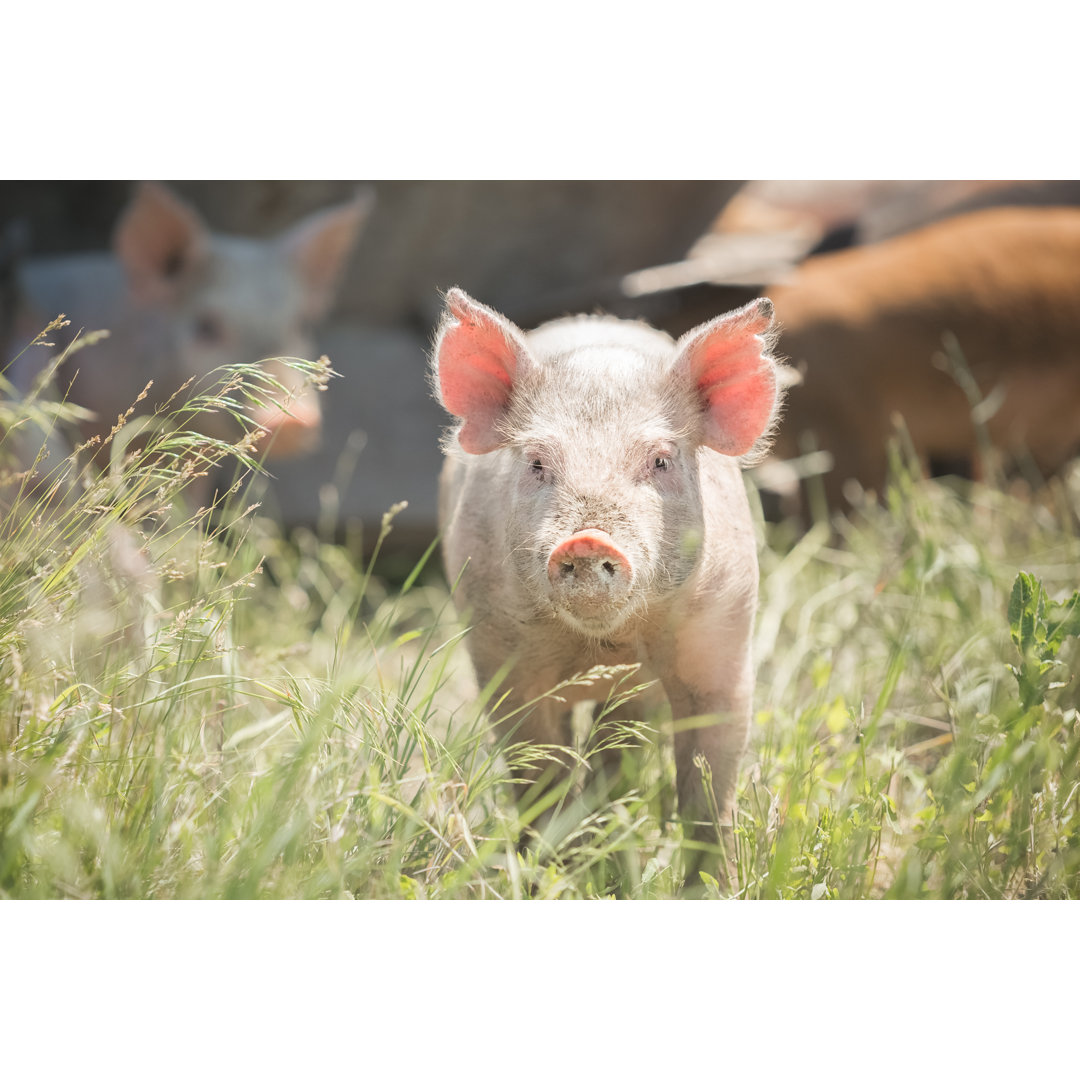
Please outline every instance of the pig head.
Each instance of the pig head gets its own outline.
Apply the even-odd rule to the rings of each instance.
[[[253,419],[270,434],[268,455],[285,456],[308,449],[318,436],[320,412],[316,393],[292,370],[267,358],[287,356],[315,359],[309,329],[326,314],[347,259],[372,206],[373,193],[363,190],[351,202],[315,213],[277,237],[261,240],[212,233],[196,210],[160,183],[140,182],[114,230],[112,253],[74,255],[31,260],[23,271],[23,287],[31,308],[51,318],[63,311],[72,323],[70,331],[107,329],[111,336],[73,355],[59,375],[58,388],[71,401],[91,411],[95,418],[84,423],[83,437],[106,434],[152,379],[153,386],[141,410],[148,411],[175,395],[188,380],[204,380],[197,390],[209,389],[204,377],[224,364],[261,364],[286,390],[254,413]],[[27,350],[14,366],[15,382],[24,389],[53,357],[39,348]],[[196,423],[205,434],[223,438],[236,437],[227,417],[202,414]],[[23,320],[20,346],[42,326],[30,326]]]
[[[674,712],[679,805],[689,821],[708,818],[697,754],[705,755],[721,815],[728,814],[750,714],[752,683],[750,640],[758,583],[755,541],[739,464],[759,451],[777,416],[778,400],[770,303],[762,300],[707,323],[676,341],[644,324],[591,315],[560,319],[527,333],[456,288],[449,293],[432,360],[436,395],[459,423],[446,441],[440,512],[446,570],[472,626],[467,640],[481,686],[510,664],[498,721],[512,714],[513,739],[569,746],[571,706],[579,699],[596,699],[597,689],[570,689],[520,711],[557,683],[595,665],[638,663],[661,683]]]

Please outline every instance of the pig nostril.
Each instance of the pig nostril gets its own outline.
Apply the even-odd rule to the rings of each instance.
[[[629,589],[633,574],[630,563],[606,533],[599,530],[587,530],[563,540],[551,553],[547,565],[547,575],[552,586],[559,592],[582,597],[609,593]]]

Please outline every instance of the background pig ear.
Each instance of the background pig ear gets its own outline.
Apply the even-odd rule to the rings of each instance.
[[[504,317],[474,300],[457,287],[446,294],[446,305],[437,336],[433,356],[434,377],[439,398],[449,413],[465,421],[457,436],[461,447],[471,454],[484,454],[505,444],[505,437],[499,429],[499,422],[508,404],[514,380],[528,354],[521,331]]]
[[[186,270],[204,255],[208,247],[209,233],[202,219],[194,209],[163,185],[145,180],[139,184],[118,222],[113,234],[113,249],[127,272],[132,289],[137,298],[152,301],[170,298],[175,294]]]
[[[333,302],[338,284],[357,239],[375,204],[375,189],[365,186],[347,203],[322,210],[308,216],[285,233],[280,241],[300,280],[304,295],[303,318],[314,322],[324,317]]]
[[[747,453],[770,427],[777,403],[776,370],[769,351],[774,337],[772,303],[765,297],[689,331],[679,340],[676,368],[692,381],[702,399],[705,411],[703,442],[720,453],[737,457]]]

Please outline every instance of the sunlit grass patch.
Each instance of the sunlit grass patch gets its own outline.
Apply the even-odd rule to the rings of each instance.
[[[581,674],[606,686],[594,725],[583,711],[574,748],[516,747],[491,735],[484,713],[502,688],[475,686],[451,597],[429,549],[412,572],[388,581],[379,559],[330,528],[282,533],[240,481],[213,501],[192,497],[192,485],[225,463],[250,476],[260,469],[251,406],[281,388],[248,369],[233,369],[178,416],[122,420],[108,444],[67,449],[58,437],[76,416],[44,393],[4,398],[0,549],[0,894],[7,897],[658,898],[695,895],[754,898],[1076,896],[1080,871],[1076,611],[1080,485],[1067,476],[1036,499],[994,486],[929,483],[899,461],[884,501],[804,530],[763,524],[756,719],[740,780],[728,878],[686,873],[695,852],[674,806],[670,718],[664,709],[619,709],[643,690],[636,669]],[[230,416],[235,439],[208,438],[189,429],[202,408]],[[564,781],[542,793],[528,782],[557,764]],[[599,765],[622,755],[619,776],[598,784]],[[389,507],[380,543],[393,545],[393,512]],[[298,370],[317,380],[327,369],[297,361]]]

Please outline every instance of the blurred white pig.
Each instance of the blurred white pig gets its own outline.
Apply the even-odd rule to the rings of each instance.
[[[213,234],[196,210],[160,183],[141,182],[114,229],[111,253],[76,254],[29,260],[21,270],[21,286],[28,307],[8,348],[8,360],[57,313],[67,314],[71,331],[107,329],[109,337],[75,354],[59,372],[58,391],[94,415],[83,423],[83,437],[105,436],[151,380],[154,386],[139,410],[145,412],[176,394],[189,379],[200,380],[224,364],[261,364],[269,358],[287,356],[315,359],[309,329],[327,314],[343,269],[375,200],[371,189],[362,190],[350,202],[314,213],[280,235],[265,240]],[[253,419],[270,433],[268,455],[282,457],[305,451],[317,441],[321,417],[317,395],[301,376],[280,364],[264,364],[265,370],[287,388],[287,399],[254,411]],[[26,350],[12,367],[12,381],[24,392],[56,353],[37,347]],[[224,438],[235,437],[226,417],[203,414],[196,424],[207,435]]]

